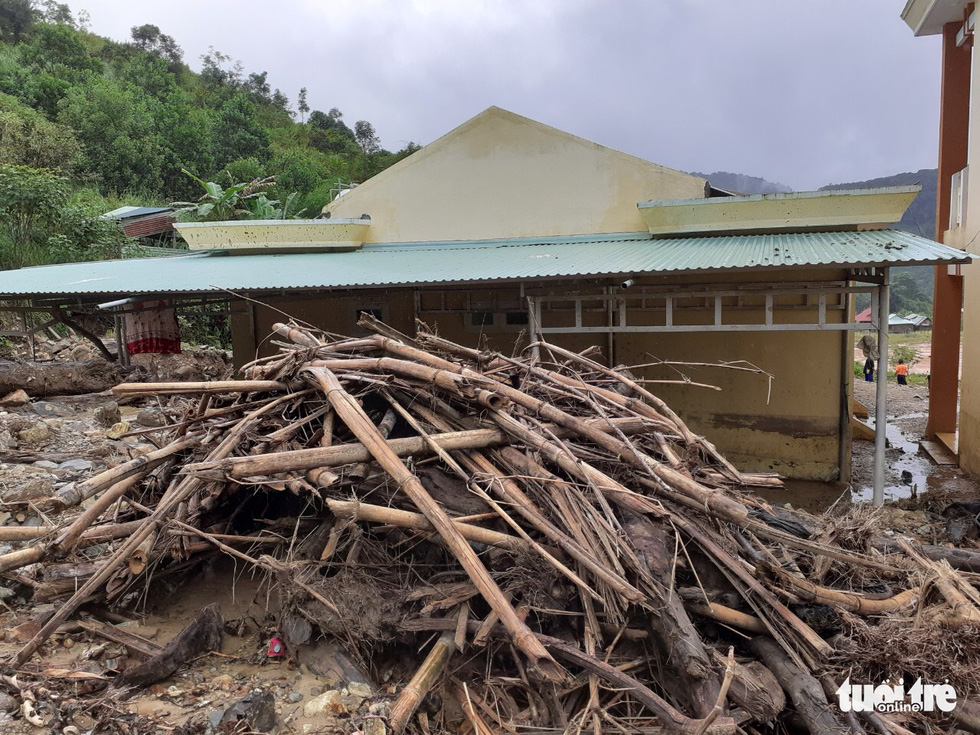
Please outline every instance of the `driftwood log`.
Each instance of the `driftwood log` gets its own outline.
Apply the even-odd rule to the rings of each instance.
[[[29,396],[40,397],[104,392],[133,374],[138,369],[99,359],[79,362],[48,362],[0,361],[0,396],[18,389],[23,389]]]

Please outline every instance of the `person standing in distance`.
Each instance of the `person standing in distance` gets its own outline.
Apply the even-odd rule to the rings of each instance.
[[[899,360],[897,366],[896,364],[895,372],[898,385],[907,385],[907,379],[908,367],[901,358]]]

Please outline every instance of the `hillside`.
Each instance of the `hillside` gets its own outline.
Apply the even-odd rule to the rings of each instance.
[[[937,169],[922,169],[915,172],[908,172],[862,181],[833,184],[822,187],[820,190],[836,190],[856,188],[872,188],[918,184],[923,188],[906,211],[902,219],[895,227],[931,239],[935,239],[935,228],[937,185]]]
[[[191,70],[176,39],[150,24],[132,28],[130,39],[120,42],[88,32],[85,12],[75,15],[67,5],[51,1],[3,0],[0,10],[0,186],[17,193],[0,204],[0,268],[110,256],[119,249],[121,234],[96,216],[123,204],[168,204],[177,200],[196,201],[204,192],[201,182],[214,181],[226,189],[233,183],[277,177],[266,185],[263,213],[281,217],[289,195],[289,213],[317,214],[340,182],[361,182],[418,148],[413,143],[396,153],[385,150],[371,122],[362,119],[349,125],[340,109],[310,110],[305,89],[296,90],[294,99],[275,87],[265,71],[249,72],[242,64],[212,48],[200,61],[200,74]]]
[[[740,194],[752,194],[783,193],[792,191],[792,189],[782,184],[769,181],[764,178],[722,171],[712,173],[690,172],[694,175],[707,179],[715,187]]]

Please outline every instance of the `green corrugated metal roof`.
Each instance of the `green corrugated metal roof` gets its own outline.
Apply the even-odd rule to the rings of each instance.
[[[352,252],[240,255],[205,252],[180,257],[148,258],[65,264],[0,272],[0,297],[69,294],[195,293],[221,289],[244,291],[374,287],[666,273],[727,272],[752,270],[762,272],[793,268],[886,266],[969,262],[969,254],[902,231],[876,231],[652,239],[648,233],[503,240],[436,242],[369,245]]]

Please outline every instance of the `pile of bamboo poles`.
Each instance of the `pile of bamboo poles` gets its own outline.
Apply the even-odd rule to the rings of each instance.
[[[0,529],[0,538],[30,542],[25,548],[0,557],[0,570],[8,574],[41,561],[42,582],[33,582],[35,599],[58,601],[61,605],[15,657],[20,667],[83,605],[130,603],[149,579],[194,571],[195,561],[217,550],[257,566],[280,583],[279,619],[300,615],[321,635],[337,638],[371,670],[381,658],[397,657],[409,665],[390,700],[389,726],[400,731],[500,733],[607,732],[753,733],[780,723],[788,730],[903,733],[918,728],[905,715],[840,713],[835,693],[843,678],[834,665],[840,614],[875,619],[905,616],[940,630],[978,628],[980,599],[970,577],[903,541],[889,555],[839,539],[814,519],[771,506],[749,492],[753,485],[779,486],[774,476],[741,473],[642,384],[583,355],[540,343],[533,357],[509,357],[462,347],[423,330],[412,339],[366,317],[374,336],[344,339],[285,324],[275,325],[281,351],[247,366],[243,381],[119,385],[117,395],[186,395],[187,409],[161,448],[74,485],[50,500],[47,510],[61,524],[29,529]],[[955,724],[978,732],[971,705],[962,691]],[[79,550],[97,543],[102,555],[79,564]]]

